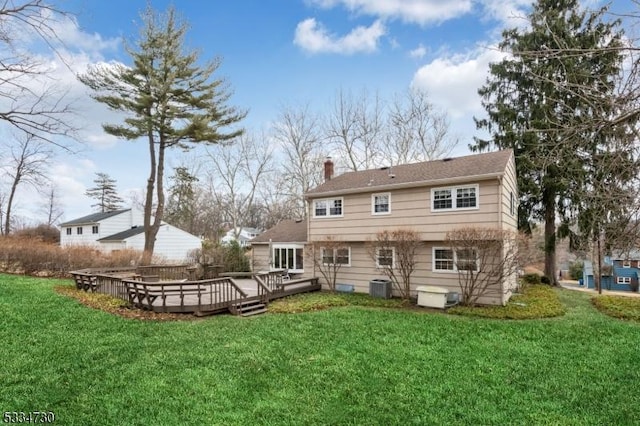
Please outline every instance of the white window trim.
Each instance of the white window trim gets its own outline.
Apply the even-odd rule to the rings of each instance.
[[[616,279],[616,283],[619,284],[631,284],[631,277],[624,277],[618,276]]]
[[[82,226],[78,226],[77,228],[76,226],[76,235],[83,235],[84,233],[83,228]]]
[[[331,198],[317,199],[313,200],[312,204],[313,214],[313,218],[317,218],[322,219],[342,217],[344,216],[345,205],[344,204],[344,197],[337,197],[335,198]],[[331,214],[331,208],[328,204],[327,209],[327,215],[322,215],[320,216],[316,215],[316,202],[332,202],[336,200],[341,200],[341,214],[339,215]]]
[[[371,195],[371,214],[374,215],[387,215],[391,214],[391,194],[390,192],[386,192],[384,193],[375,193]],[[388,198],[388,207],[389,205],[388,211],[384,212],[376,212],[375,209],[375,199],[379,196],[387,196]]]
[[[341,267],[351,267],[351,247],[349,246],[345,246],[343,247],[331,249],[333,250],[333,258],[335,262],[335,260],[337,256],[337,250],[340,249],[347,249],[348,251],[348,263],[344,264],[337,264]],[[323,260],[324,258],[324,251],[327,250],[325,247],[321,247],[320,259]],[[333,264],[328,264],[323,262],[322,264],[326,266],[335,265]]]
[[[72,229],[73,231],[72,227],[68,227],[67,229],[66,227],[66,235],[72,235]]]
[[[457,267],[458,259],[457,250],[453,249],[450,247],[444,247],[441,246],[437,247],[432,247],[432,272],[439,273],[458,273],[459,271]],[[436,269],[436,259],[435,254],[436,250],[453,250],[453,270],[445,269]],[[472,248],[476,251],[476,268],[474,272],[478,271],[479,264],[479,260],[478,251],[476,248]]]
[[[304,250],[304,245],[298,244],[281,244],[273,243],[270,254],[272,265],[269,266],[274,268],[273,263],[275,260],[275,253],[274,253],[276,249],[294,249],[294,260],[295,258],[295,249],[301,249],[303,254],[303,267],[305,258],[304,260],[305,255]],[[290,269],[289,270],[290,273],[304,273],[304,268]]]
[[[624,260],[626,261],[622,261],[622,267],[625,268],[631,268],[631,261],[629,260]]]
[[[379,252],[382,248],[386,250],[391,249],[392,251],[392,262],[391,269],[395,269],[396,267],[395,263],[396,265],[395,254],[396,254],[395,247],[379,247],[381,248],[376,248],[376,254],[375,258],[376,268],[382,269],[385,268],[389,268],[389,266],[385,265],[380,265],[379,262]]]
[[[446,187],[439,187],[431,188],[431,192],[430,207],[432,213],[448,212],[457,211],[461,211],[478,210],[480,205],[480,199],[479,184],[470,184],[468,185],[461,185]],[[457,207],[457,190],[465,188],[475,188],[476,198],[476,207]],[[434,195],[435,191],[442,191],[447,190],[451,191],[452,208],[443,209],[434,209]]]

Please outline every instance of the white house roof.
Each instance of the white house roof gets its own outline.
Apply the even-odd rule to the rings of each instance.
[[[89,224],[94,224],[111,217],[130,211],[132,209],[124,209],[120,210],[116,210],[108,212],[103,212],[95,213],[72,220],[59,225],[63,227],[68,226],[80,225]]]

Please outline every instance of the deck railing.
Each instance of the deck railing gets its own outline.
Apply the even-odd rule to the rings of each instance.
[[[210,280],[192,281],[181,281],[147,282],[128,279],[122,280],[126,287],[129,300],[134,306],[141,308],[158,312],[211,312],[228,309],[249,296],[230,278],[219,278]]]

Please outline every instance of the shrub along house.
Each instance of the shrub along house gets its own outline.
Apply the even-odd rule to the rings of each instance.
[[[62,247],[72,245],[83,245],[92,246],[105,253],[126,249],[130,249],[142,251],[144,247],[144,237],[143,216],[141,212],[135,209],[123,209],[114,211],[87,215],[61,224],[60,244]],[[154,255],[170,261],[181,262],[187,259],[189,254],[192,250],[201,248],[201,239],[176,227],[163,222],[159,229],[155,244]]]
[[[452,291],[459,291],[458,264],[474,264],[475,259],[461,259],[462,253],[456,253],[445,241],[446,232],[467,226],[517,231],[517,191],[514,156],[510,150],[354,172],[333,176],[333,164],[330,159],[325,162],[324,175],[326,182],[304,194],[308,204],[308,218],[305,235],[301,232],[303,221],[296,224],[299,231],[295,238],[281,238],[287,223],[278,224],[279,230],[270,235],[268,231],[259,237],[262,245],[270,245],[271,250],[258,249],[255,263],[265,264],[265,254],[271,256],[272,261],[266,261],[266,265],[291,267],[275,254],[277,250],[295,249],[301,253],[305,243],[318,243],[329,240],[340,242],[342,247],[337,255],[329,256],[342,264],[337,275],[337,283],[353,286],[356,292],[368,292],[371,279],[385,278],[381,265],[390,264],[395,268],[396,256],[395,249],[372,252],[370,244],[379,232],[409,229],[418,232],[420,242],[416,255],[417,266],[412,276],[412,292],[417,286],[428,285],[444,287]],[[485,304],[505,304],[516,285],[516,276],[511,274],[486,296],[478,301]],[[307,260],[303,268],[299,268],[305,275],[322,277],[314,263]],[[288,262],[297,255],[281,250]]]

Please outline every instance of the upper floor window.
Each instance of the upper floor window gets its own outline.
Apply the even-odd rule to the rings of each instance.
[[[334,199],[316,200],[314,202],[314,217],[322,217],[343,216],[343,198],[338,198]]]
[[[72,235],[72,228],[68,227],[67,229],[66,227],[66,235]]]
[[[432,206],[432,211],[440,211],[458,209],[474,209],[478,207],[478,185],[465,186],[444,188],[436,188],[431,190]]]
[[[380,268],[382,267],[393,268],[395,267],[394,262],[394,248],[378,248],[376,251],[376,267]]]
[[[92,228],[92,234],[98,234],[98,225],[93,225]]]
[[[77,227],[77,235],[82,235],[83,232],[83,228],[81,227]]]
[[[350,266],[350,247],[342,247],[340,248],[329,249],[327,248],[322,248],[322,263],[325,265],[335,265]]]
[[[631,267],[631,263],[630,260],[624,260],[622,263],[622,267],[625,268],[629,268]]]
[[[376,215],[385,214],[389,214],[391,210],[391,198],[390,193],[385,193],[381,194],[372,194],[372,214]]]

